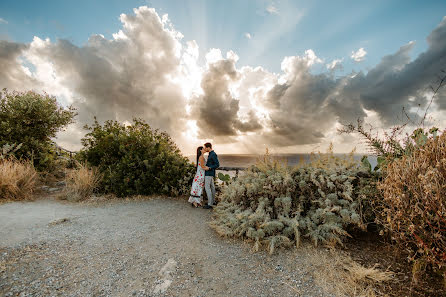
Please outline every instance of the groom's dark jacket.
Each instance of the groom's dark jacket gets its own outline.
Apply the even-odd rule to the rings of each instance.
[[[211,151],[209,154],[206,164],[210,169],[206,171],[205,172],[205,176],[211,176],[215,177],[215,169],[216,169],[220,166],[219,161],[217,155],[214,151]]]

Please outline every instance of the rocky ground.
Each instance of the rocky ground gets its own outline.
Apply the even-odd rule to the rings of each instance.
[[[312,275],[312,268],[304,248],[282,251],[271,256],[263,252],[253,253],[249,244],[220,238],[208,225],[211,214],[210,210],[192,208],[185,201],[161,198],[141,201],[114,200],[98,204],[64,202],[46,199],[29,202],[13,202],[0,205],[0,296],[331,296],[316,285]]]

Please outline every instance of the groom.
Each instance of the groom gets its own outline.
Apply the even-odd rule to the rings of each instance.
[[[206,164],[206,165],[210,169],[205,171],[205,188],[208,199],[208,205],[206,205],[202,208],[209,209],[213,209],[212,205],[214,204],[215,200],[215,186],[214,184],[215,170],[220,166],[218,158],[216,153],[213,151],[211,143],[205,143],[204,145],[206,153],[207,152],[209,152],[208,158]]]

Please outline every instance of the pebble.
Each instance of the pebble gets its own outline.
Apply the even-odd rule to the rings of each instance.
[[[289,285],[299,289],[303,296],[330,296],[317,287],[306,275],[311,273],[304,257],[291,250],[282,250],[270,256],[265,252],[252,253],[251,247],[240,241],[221,239],[208,225],[212,213],[190,208],[185,201],[158,199],[155,200],[126,202],[117,201],[98,206],[39,201],[28,203],[26,207],[35,205],[36,213],[28,217],[29,225],[19,241],[13,244],[1,241],[13,234],[4,234],[5,230],[0,230],[0,263],[8,263],[1,275],[0,296],[294,296],[295,292]],[[0,225],[4,226],[9,221],[23,221],[28,210],[20,203],[9,203],[7,208],[0,204]],[[60,217],[76,217],[67,224],[58,224],[52,228],[47,227],[48,221],[53,221],[55,212]],[[159,275],[160,271],[170,258],[176,263],[165,277]],[[169,285],[164,293],[154,294],[154,286],[165,284]],[[43,213],[48,213],[53,217],[35,221]],[[17,209],[11,210],[11,204]]]

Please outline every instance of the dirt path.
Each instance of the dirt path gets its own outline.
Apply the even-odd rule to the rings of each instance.
[[[166,199],[155,199],[146,201],[113,201],[99,205],[77,204],[48,200],[40,200],[33,202],[17,202],[0,205],[0,296],[7,296],[228,296],[327,296],[314,283],[304,250],[282,251],[271,256],[263,252],[251,253],[250,245],[218,237],[208,224],[212,212],[202,209],[193,209],[186,202]]]

